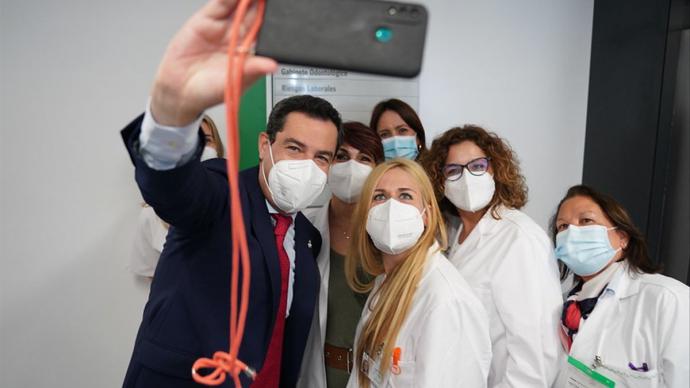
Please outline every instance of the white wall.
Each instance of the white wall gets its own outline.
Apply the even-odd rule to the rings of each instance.
[[[0,387],[120,387],[146,297],[146,286],[135,282],[125,269],[140,199],[133,180],[133,171],[117,131],[142,110],[158,60],[172,34],[202,1],[74,0],[70,1],[2,0],[0,7],[0,277]],[[510,141],[521,158],[532,197],[527,211],[543,224],[565,188],[581,179],[592,11],[592,0],[524,1],[431,1],[427,2],[432,17],[421,83],[421,115],[430,133],[438,133],[454,125],[469,122],[485,125]]]
[[[567,187],[580,182],[582,172],[592,24],[593,0],[461,1],[430,0],[425,2],[429,7],[431,19],[420,85],[420,112],[429,140],[451,127],[468,123],[479,124],[508,140],[518,155],[529,187],[529,202],[525,211],[544,227]]]

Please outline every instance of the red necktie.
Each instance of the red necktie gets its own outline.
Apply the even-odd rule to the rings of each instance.
[[[281,276],[280,299],[274,327],[272,335],[262,369],[251,386],[253,388],[274,388],[279,387],[285,321],[286,317],[287,299],[290,264],[288,255],[284,247],[284,242],[286,234],[292,222],[292,217],[280,214],[271,214],[276,222],[274,230],[275,238],[279,261]]]

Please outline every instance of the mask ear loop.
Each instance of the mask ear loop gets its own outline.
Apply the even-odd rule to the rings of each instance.
[[[261,172],[267,188],[268,188],[269,192],[271,195],[271,199],[275,202],[274,194],[273,193],[271,189],[264,170],[263,163],[261,163],[260,168]],[[272,153],[272,145],[269,138],[269,154],[273,168],[275,165],[274,159]]]
[[[423,221],[427,221],[424,218],[426,212],[430,205],[425,205],[424,209],[420,212],[420,216],[422,217]],[[427,227],[426,222],[424,222],[424,228],[426,229]]]
[[[428,208],[430,206],[428,205],[424,206],[424,207],[420,213],[421,216],[424,216],[424,214]]]
[[[624,241],[626,242],[621,242],[620,246],[615,250],[617,254],[618,251],[624,252],[625,248],[626,249],[629,242],[630,241]],[[613,230],[617,230],[619,228],[616,226],[612,226],[614,227],[607,228],[607,231]],[[622,256],[619,260],[616,261],[621,261],[625,259],[623,255]]]

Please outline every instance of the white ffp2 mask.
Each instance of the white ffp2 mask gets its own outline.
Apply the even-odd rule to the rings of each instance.
[[[445,196],[458,208],[467,211],[474,212],[487,206],[491,201],[495,192],[495,183],[492,175],[488,172],[478,176],[473,175],[466,170],[461,177],[455,181],[446,180],[445,185]]]
[[[327,175],[318,167],[314,161],[310,159],[298,160],[282,160],[274,162],[271,145],[269,143],[269,154],[273,165],[267,179],[262,165],[262,173],[274,202],[279,209],[286,213],[294,213],[303,210],[308,206],[320,195],[324,188],[327,180]]]
[[[405,251],[417,243],[425,228],[421,212],[414,206],[400,202],[394,199],[390,199],[385,202],[370,209],[368,215],[366,229],[374,244],[381,251],[390,254],[397,254]]]
[[[331,165],[328,176],[328,185],[334,196],[347,203],[354,203],[358,201],[365,181],[373,169],[372,167],[354,160],[348,161]]]

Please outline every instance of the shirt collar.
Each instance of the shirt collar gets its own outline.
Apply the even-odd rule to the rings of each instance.
[[[279,214],[280,212],[272,206],[268,200],[266,199],[265,201],[269,214]],[[293,224],[296,217],[297,212],[290,214],[286,214],[291,217],[293,218]]]

